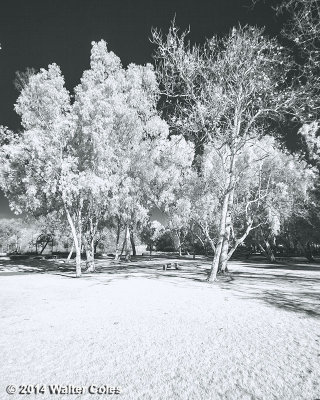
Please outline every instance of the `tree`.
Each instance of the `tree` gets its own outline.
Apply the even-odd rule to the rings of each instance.
[[[28,82],[22,89],[15,107],[16,112],[21,116],[22,132],[16,136],[7,130],[2,132],[5,144],[1,149],[2,166],[1,171],[1,183],[12,209],[17,213],[28,212],[35,216],[48,214],[55,210],[64,210],[66,214],[72,230],[77,252],[76,268],[77,276],[81,274],[80,254],[81,238],[79,231],[81,224],[81,213],[83,200],[79,194],[81,190],[81,177],[77,172],[77,160],[73,153],[71,144],[75,129],[75,122],[71,113],[70,96],[64,85],[64,80],[58,65],[52,64],[47,70],[41,69],[39,73],[30,76]]]
[[[15,108],[22,120],[23,132],[18,137],[5,130],[5,138],[8,143],[2,149],[2,178],[4,189],[12,207],[18,212],[25,211],[40,215],[63,209],[71,228],[76,252],[76,275],[81,276],[81,245],[84,240],[90,270],[94,269],[94,249],[95,237],[100,224],[111,216],[118,215],[121,206],[121,216],[128,230],[145,212],[145,194],[151,179],[150,170],[153,161],[159,157],[159,147],[168,146],[168,126],[157,114],[158,87],[156,77],[151,64],[144,67],[131,64],[125,69],[116,55],[108,50],[104,41],[92,44],[90,69],[84,72],[80,85],[75,90],[75,99],[72,105],[58,66],[52,64],[49,68],[29,77],[22,89]]]
[[[186,235],[189,227],[190,219],[189,211],[190,207],[190,202],[185,194],[188,188],[188,183],[193,172],[192,167],[194,152],[194,147],[192,143],[186,141],[182,135],[172,135],[169,140],[163,138],[158,140],[158,144],[153,150],[151,154],[153,169],[149,173],[149,184],[146,188],[146,192],[147,196],[150,200],[151,207],[158,209],[163,215],[163,225],[170,233],[176,248],[181,255],[182,241],[182,237]]]
[[[15,229],[15,225],[13,220],[7,219],[1,219],[0,222],[0,237],[1,249],[1,253],[5,252],[8,253],[12,250],[11,246],[14,242],[15,250],[17,253],[19,251],[19,247],[18,243],[19,239],[19,232]]]
[[[129,243],[133,241],[133,229],[147,217],[148,200],[145,193],[150,181],[150,171],[154,158],[152,154],[158,152],[162,142],[167,142],[168,130],[166,123],[159,118],[156,108],[158,97],[158,87],[155,74],[151,65],[141,66],[130,64],[126,69],[122,67],[120,60],[113,52],[108,52],[105,41],[101,41],[92,45],[91,60],[91,68],[84,72],[81,83],[75,90],[75,102],[72,108],[77,116],[77,126],[75,138],[78,150],[85,162],[82,167],[82,175],[87,177],[88,185],[88,191],[84,205],[88,219],[88,226],[85,230],[91,253],[93,253],[94,236],[97,231],[99,222],[106,218],[112,217],[118,219],[119,229],[123,224],[126,234],[126,249],[129,253]]]
[[[299,85],[299,91],[297,101],[296,113],[298,118],[304,123],[309,123],[318,118],[319,118],[320,105],[319,101],[320,85],[320,9],[319,0],[285,0],[277,8],[278,12],[285,12],[288,16],[288,22],[286,23],[282,32],[285,38],[290,40],[290,45],[295,55],[296,62],[294,70],[294,74]]]
[[[302,215],[309,200],[309,193],[314,184],[314,171],[304,162],[295,155],[291,155],[279,149],[274,139],[267,136],[260,143],[260,147],[253,147],[247,146],[238,164],[239,187],[235,194],[235,206],[233,212],[233,220],[231,230],[231,244],[228,254],[228,260],[238,246],[244,242],[248,236],[271,261],[275,261],[276,242],[288,221],[295,216]]]
[[[218,241],[208,281],[215,280],[222,252],[227,252],[224,243],[230,232],[230,215],[233,207],[236,182],[236,166],[243,147],[247,142],[258,143],[260,137],[267,132],[271,120],[278,119],[286,112],[290,112],[294,97],[288,86],[288,72],[292,63],[282,47],[275,41],[264,37],[261,29],[251,27],[235,29],[226,37],[221,40],[215,37],[207,41],[204,46],[192,46],[186,40],[186,31],[179,36],[177,28],[173,25],[165,39],[158,30],[153,32],[153,40],[157,45],[156,58],[157,68],[162,90],[166,100],[168,120],[173,128],[193,140],[196,144],[202,142],[210,144],[219,157],[223,174],[222,178],[223,194],[221,198]]]

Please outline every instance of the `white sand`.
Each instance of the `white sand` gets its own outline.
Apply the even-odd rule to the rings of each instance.
[[[0,347],[1,353],[0,382],[0,399],[101,399],[106,398],[133,399],[234,400],[238,399],[267,400],[311,400],[320,398],[320,319],[306,313],[290,311],[262,297],[263,290],[272,291],[274,286],[264,280],[255,280],[256,284],[240,276],[230,283],[224,282],[214,285],[183,278],[183,271],[163,271],[159,269],[147,274],[134,273],[100,274],[79,279],[49,274],[26,274],[0,277],[1,321]],[[97,395],[52,395],[48,393],[36,395],[7,395],[5,389],[8,384],[29,384],[98,385],[121,386],[122,392],[119,396]],[[248,286],[252,287],[260,287],[253,292]],[[258,289],[261,296],[254,296]],[[241,270],[250,273],[250,268]]]

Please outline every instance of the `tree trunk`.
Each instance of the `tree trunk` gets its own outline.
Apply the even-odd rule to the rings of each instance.
[[[95,271],[94,252],[94,242],[93,237],[90,241],[90,243],[87,242],[85,246],[86,256],[86,268],[87,266],[86,272],[93,272]]]
[[[231,214],[233,206],[234,198],[234,192],[235,188],[233,186],[232,188],[229,195],[228,204],[228,209],[226,217],[226,221],[225,234],[223,240],[220,257],[219,261],[218,272],[224,273],[227,272],[227,263],[229,259],[228,255],[231,230],[232,222]]]
[[[117,230],[116,243],[115,258],[113,259],[118,260],[119,258],[119,243],[120,239],[121,227],[120,219],[118,219]]]
[[[73,242],[72,246],[66,261],[68,263],[70,260],[72,256],[74,248],[74,242]]]
[[[193,257],[193,261],[195,258],[195,236],[192,228],[191,232],[192,236],[192,241]]]
[[[95,264],[94,260],[95,250],[94,245],[96,236],[96,232],[98,224],[98,220],[94,223],[92,218],[89,218],[89,230],[85,236],[85,249],[87,261],[86,262],[87,272],[94,272],[95,270]]]
[[[93,252],[89,249],[91,248],[87,248],[86,251],[86,259],[87,257],[86,264],[86,272],[95,272],[95,265]]]
[[[120,256],[122,256],[127,244],[127,228],[125,225],[125,234],[123,243],[122,248],[120,254]]]
[[[66,207],[65,208],[65,209],[68,221],[70,225],[73,236],[75,249],[76,249],[76,276],[79,277],[81,276],[81,214],[79,211],[78,222],[78,232],[70,214]]]
[[[229,260],[227,251],[228,251],[229,246],[228,246],[226,251],[224,247],[226,246],[225,242],[227,241],[225,238],[224,243],[222,249],[221,255],[220,257],[218,269],[218,273],[224,274],[224,273],[228,272],[228,268],[227,266],[228,260]]]
[[[175,250],[178,250],[179,256],[180,258],[182,254],[181,244],[180,231],[178,230],[174,230],[173,233],[173,237],[174,246]],[[174,238],[176,238],[176,242],[174,239]]]
[[[132,252],[133,256],[136,256],[136,249],[134,239],[133,229],[130,229],[130,241],[132,249]]]
[[[229,261],[235,251],[240,244],[242,244],[249,234],[252,229],[252,223],[251,221],[248,225],[246,230],[244,234],[238,239],[237,239],[232,247],[229,251],[227,257],[227,261]],[[247,260],[248,259],[251,253],[249,253],[249,255],[247,256]]]
[[[77,244],[75,245],[76,249],[76,276],[79,277],[81,276],[81,249]]]
[[[266,241],[265,243],[267,251],[268,257],[270,262],[274,263],[276,262],[276,258],[273,250],[269,242],[270,241]]]
[[[97,250],[100,240],[96,240],[94,243],[94,254],[97,254]]]
[[[42,254],[46,247],[48,243],[48,241],[46,241],[46,242],[43,246],[40,252],[40,254]]]
[[[229,247],[230,233],[231,225],[227,221],[226,226],[225,237],[224,237],[220,256],[218,268],[218,273],[223,273],[227,272],[228,253]],[[230,219],[230,217],[231,216],[227,215],[226,220]],[[228,214],[231,212],[229,211],[228,210]]]
[[[304,246],[303,245],[304,253],[305,257],[307,258],[308,262],[314,262],[314,258],[312,252],[312,248],[310,244],[310,242],[306,242],[308,243]]]
[[[220,217],[219,237],[218,242],[216,248],[215,254],[213,260],[210,273],[208,279],[209,283],[217,280],[216,278],[219,265],[220,258],[225,234],[226,222],[226,218],[228,210],[229,191],[224,195],[224,199]]]
[[[264,240],[265,245],[265,249],[259,242],[258,245],[259,247],[262,252],[271,263],[275,263],[276,262],[276,258],[268,240]]]
[[[129,246],[130,240],[130,234],[129,227],[127,224],[125,234],[125,260],[128,261],[130,260],[130,244]]]

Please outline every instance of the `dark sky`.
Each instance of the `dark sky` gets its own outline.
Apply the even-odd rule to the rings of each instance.
[[[267,32],[276,35],[280,29],[280,23],[270,5],[272,0],[261,1],[252,9],[251,0],[164,0],[160,1],[150,0],[2,0],[1,4],[0,19],[0,41],[2,48],[0,52],[0,125],[5,125],[12,129],[19,129],[19,121],[13,109],[18,94],[13,85],[16,70],[22,71],[29,67],[40,68],[54,62],[60,66],[65,77],[67,87],[70,91],[78,83],[84,69],[89,67],[91,41],[103,39],[107,41],[109,49],[115,52],[121,59],[124,65],[133,62],[140,64],[152,61],[152,46],[149,40],[151,28],[156,27],[166,30],[175,14],[177,25],[183,28],[191,27],[190,39],[199,43],[216,33],[221,34],[228,32],[231,27],[239,23],[262,26],[266,26]],[[6,200],[0,193],[0,218],[11,215]]]

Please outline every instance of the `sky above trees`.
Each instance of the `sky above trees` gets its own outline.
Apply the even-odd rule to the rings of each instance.
[[[176,24],[184,29],[190,25],[192,41],[201,42],[215,34],[223,34],[238,23],[262,26],[266,26],[270,33],[275,33],[279,30],[280,24],[269,4],[262,2],[252,9],[251,0],[201,0],[196,2],[192,0],[149,1],[147,0],[127,1],[95,0],[71,0],[61,1],[49,0],[11,1],[7,0],[2,3],[0,19],[0,41],[2,48],[0,55],[1,64],[0,99],[1,124],[16,128],[19,120],[13,110],[13,105],[18,95],[12,83],[15,77],[15,71],[33,67],[38,69],[54,62],[60,66],[65,77],[67,86],[71,89],[78,84],[83,70],[89,67],[88,58],[92,41],[106,40],[109,48],[117,54],[125,65],[131,62],[143,64],[152,60],[153,47],[149,40],[151,28],[156,27],[167,30],[172,19],[176,16]]]
[[[0,52],[0,123],[12,129],[19,129],[19,119],[13,107],[18,95],[13,83],[16,71],[22,71],[31,66],[38,70],[53,62],[59,65],[65,78],[66,87],[70,90],[78,84],[83,70],[89,67],[89,54],[92,40],[105,39],[110,49],[120,56],[124,65],[133,62],[139,64],[151,62],[154,49],[150,41],[152,26],[167,31],[171,20],[175,17],[177,25],[184,29],[190,25],[191,31],[190,38],[193,42],[202,43],[206,37],[210,37],[215,34],[223,34],[229,31],[232,26],[249,24],[266,27],[267,32],[272,35],[278,33],[282,25],[282,21],[271,8],[271,3],[276,4],[276,0],[267,3],[259,2],[253,9],[251,0],[200,0],[196,2],[192,0],[172,0],[168,1],[128,0],[123,1],[99,0],[69,0],[63,1],[47,0],[11,1],[7,0],[2,3],[0,18],[0,41],[2,48]],[[0,193],[0,217],[11,215],[6,201]]]

